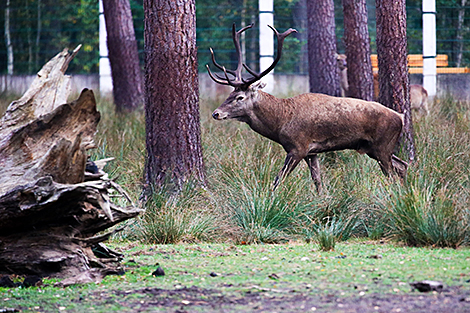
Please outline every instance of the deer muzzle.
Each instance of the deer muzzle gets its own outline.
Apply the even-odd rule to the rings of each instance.
[[[227,118],[228,114],[225,112],[220,111],[222,110],[217,109],[212,113],[212,117],[217,120],[222,120]]]

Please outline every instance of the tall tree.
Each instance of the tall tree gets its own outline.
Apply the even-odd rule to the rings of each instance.
[[[309,74],[310,92],[321,93],[336,96],[340,96],[340,88],[336,57],[337,52],[335,31],[334,4],[334,0],[307,0],[308,30],[308,48]]]
[[[42,24],[41,13],[41,9],[42,5],[41,4],[41,0],[37,0],[37,27],[36,34],[35,49],[34,68],[38,68],[37,67],[39,63],[39,57],[40,43]]]
[[[5,37],[7,52],[7,71],[8,75],[13,75],[14,65],[14,61],[13,48],[11,39],[10,24],[10,0],[7,0],[6,4],[5,13]]]
[[[147,185],[159,185],[169,181],[179,187],[192,176],[203,184],[205,179],[200,136],[198,81],[196,35],[195,0],[182,1],[172,0],[144,0],[145,30],[145,99],[147,156],[145,170],[145,180]]]
[[[111,67],[111,71],[113,83],[113,94],[117,112],[133,110],[143,103],[143,94],[142,73],[139,62],[138,52],[134,29],[130,4],[129,0],[103,0],[103,4],[106,26],[107,36],[108,54]]]
[[[370,40],[368,28],[368,16],[366,0],[342,0],[344,16],[344,39],[346,51],[347,61],[348,81],[349,85],[348,96],[355,98],[363,99],[369,101],[373,101],[373,77],[371,60],[370,55]]]
[[[457,40],[458,46],[456,54],[456,67],[460,67],[462,62],[463,52],[464,41],[463,40],[465,30],[463,28],[465,17],[465,8],[467,0],[461,0],[460,4],[460,8],[458,10],[458,16],[456,40]]]
[[[406,154],[410,161],[413,161],[415,157],[415,149],[410,104],[410,97],[409,78],[407,62],[406,12],[405,6],[406,0],[376,0],[377,34],[377,48],[379,71],[379,102],[401,113],[405,114],[404,130],[402,138]]]

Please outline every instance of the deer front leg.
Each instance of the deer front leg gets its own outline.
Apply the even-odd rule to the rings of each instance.
[[[322,190],[321,185],[321,177],[320,172],[319,159],[317,154],[309,154],[311,155],[307,155],[304,159],[309,167],[312,179],[314,182],[318,193],[321,193]]]
[[[289,152],[286,157],[284,165],[281,170],[276,177],[274,182],[273,185],[273,191],[275,191],[278,186],[295,168],[302,159],[303,157],[298,155],[297,153]]]

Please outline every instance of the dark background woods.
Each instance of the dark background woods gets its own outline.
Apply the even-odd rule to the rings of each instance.
[[[10,27],[14,57],[14,74],[35,74],[45,62],[65,47],[73,48],[79,44],[84,44],[80,53],[70,66],[69,72],[76,74],[97,73],[99,60],[98,42],[99,24],[98,0],[75,0],[58,2],[50,0],[10,0]],[[204,65],[210,61],[209,46],[217,47],[217,57],[220,63],[227,64],[233,59],[233,47],[230,37],[230,28],[233,21],[239,25],[253,23],[258,29],[258,2],[254,0],[221,1],[217,0],[197,0],[196,4],[199,71],[204,71]],[[437,53],[449,55],[449,66],[470,66],[470,43],[467,39],[470,16],[465,14],[469,7],[461,7],[462,0],[437,0],[437,36],[438,40]],[[299,33],[286,39],[283,60],[276,68],[277,73],[307,73],[307,39],[306,0],[275,0],[274,4],[275,14],[275,27],[281,30],[293,27],[297,29]],[[407,10],[407,22],[408,52],[412,54],[421,54],[421,0],[407,0],[406,4]],[[143,0],[130,0],[141,63],[143,63]],[[5,40],[5,14],[6,1],[2,1],[0,5],[0,74],[7,73],[7,52]],[[246,32],[246,54],[247,62],[251,67],[256,69],[258,61],[258,31]],[[337,46],[339,52],[344,54],[342,0],[335,0],[335,14]],[[376,53],[376,37],[375,0],[367,0],[370,36],[372,53]]]

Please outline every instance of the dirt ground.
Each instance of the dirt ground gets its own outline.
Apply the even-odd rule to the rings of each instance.
[[[453,287],[444,289],[441,293],[421,293],[417,291],[413,291],[408,294],[365,294],[353,297],[338,297],[337,295],[324,293],[320,295],[313,292],[309,294],[293,291],[283,293],[259,290],[251,290],[243,294],[237,293],[229,295],[224,291],[192,287],[173,290],[167,290],[156,288],[146,288],[135,290],[130,290],[106,295],[101,292],[98,298],[105,303],[117,301],[122,306],[123,310],[130,310],[138,312],[158,311],[179,313],[202,312],[334,312],[418,312],[434,313],[443,312],[449,313],[462,312],[470,312],[470,291],[466,288]]]

